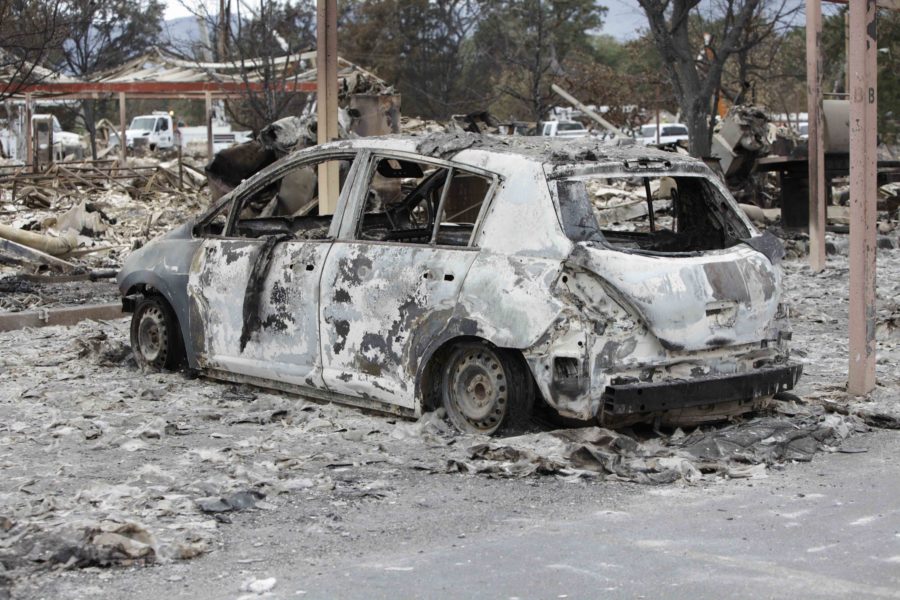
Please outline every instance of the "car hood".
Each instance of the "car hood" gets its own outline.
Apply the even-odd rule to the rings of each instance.
[[[765,255],[747,244],[739,244],[727,249],[691,255],[656,255],[616,250],[591,242],[577,243],[568,262],[594,273],[604,280],[606,288],[612,297],[643,320],[647,327],[667,349],[691,351],[758,342],[766,338],[767,330],[777,311],[781,293],[781,269]]]

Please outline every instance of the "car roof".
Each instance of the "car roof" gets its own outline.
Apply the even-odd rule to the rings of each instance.
[[[436,133],[424,135],[397,135],[357,138],[334,143],[330,147],[351,147],[359,149],[404,151],[442,159],[450,159],[465,150],[477,150],[489,153],[513,156],[555,167],[577,163],[592,163],[598,166],[619,166],[625,161],[635,161],[643,159],[668,162],[673,165],[704,165],[701,161],[692,157],[633,144],[633,140],[623,140],[628,145],[620,145],[592,137],[555,139],[541,136],[498,136],[464,132],[460,133]]]

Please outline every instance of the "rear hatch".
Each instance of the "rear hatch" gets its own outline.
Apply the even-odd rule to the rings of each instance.
[[[558,201],[564,231],[576,245],[568,261],[601,277],[613,298],[639,315],[653,334],[670,350],[691,351],[760,342],[777,312],[781,286],[778,245],[752,229],[727,191],[709,176],[706,168],[689,162],[690,170],[673,169],[667,162],[667,169],[637,168],[623,172],[576,170],[550,180],[551,191]]]
[[[572,255],[571,262],[598,275],[607,282],[612,296],[622,304],[638,313],[655,336],[670,350],[699,350],[757,342],[765,338],[766,331],[777,310],[780,286],[780,271],[762,254],[744,243],[725,251],[704,253],[700,256],[681,256],[663,257],[621,252],[588,242],[580,242]]]

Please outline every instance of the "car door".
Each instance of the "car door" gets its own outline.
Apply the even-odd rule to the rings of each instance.
[[[372,193],[382,161],[395,160],[388,154],[373,154],[365,171],[361,168],[354,197],[353,219],[347,219],[327,258],[322,277],[321,306],[321,338],[324,382],[332,392],[377,400],[408,409],[416,410],[415,377],[421,343],[442,332],[456,309],[459,290],[479,250],[470,243],[482,210],[496,185],[497,177],[486,173],[464,174],[477,179],[468,200],[463,193],[450,193],[464,178],[461,170],[443,162],[416,163],[425,166],[418,188],[407,194],[395,194],[399,186],[381,183],[382,195],[375,203]],[[431,215],[424,221],[429,210],[420,202],[397,211],[406,198],[423,187],[430,186]],[[405,182],[416,177],[404,177],[402,167],[396,173]],[[444,184],[434,184],[444,170]],[[380,204],[382,212],[368,210]]]
[[[281,165],[236,193],[224,235],[206,239],[195,257],[188,285],[192,323],[201,366],[223,375],[230,373],[308,387],[322,388],[319,334],[319,289],[322,270],[341,219],[329,216],[287,217],[283,215],[252,217],[256,200],[277,187],[273,200],[290,192],[284,187],[298,169],[315,169],[316,164],[327,159],[345,164],[354,160],[356,154],[343,152],[339,154],[309,154]],[[334,215],[341,215],[354,170],[344,168],[346,180]]]

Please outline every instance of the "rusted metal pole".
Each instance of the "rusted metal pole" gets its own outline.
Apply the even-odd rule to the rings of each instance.
[[[339,138],[337,112],[338,102],[337,53],[337,11],[336,0],[317,0],[317,53],[316,57],[317,79],[317,143],[321,144]],[[338,162],[330,161],[320,165],[318,171],[319,215],[333,214],[336,208],[339,192],[339,177]]]
[[[32,170],[34,170],[35,166],[33,158],[33,137],[32,114],[32,101],[31,94],[27,93],[25,95],[25,114],[23,127],[25,131],[25,156],[24,163],[27,165],[32,165]]]
[[[211,92],[205,92],[206,123],[207,131],[207,155],[209,160],[212,160],[214,154],[213,135],[213,124],[212,101],[212,96]]]
[[[120,165],[124,167],[126,164],[126,152],[127,148],[126,131],[127,127],[126,100],[126,96],[125,92],[119,92],[119,133],[120,137],[119,152]]]
[[[821,0],[806,0],[806,34],[807,50],[806,54],[808,113],[808,170],[809,196],[808,200],[809,262],[811,269],[816,272],[823,270],[826,262],[825,247],[825,224],[826,218],[825,195],[823,124],[822,113],[822,54],[821,50],[822,22]]]
[[[655,114],[656,136],[656,144],[660,144],[661,131],[660,130],[660,87],[657,82],[655,89]]]
[[[849,61],[850,83],[850,241],[849,324],[849,366],[848,391],[853,394],[866,394],[875,388],[875,341],[876,307],[875,303],[877,200],[877,51],[876,27],[877,11],[875,0],[858,0],[850,3],[850,50]]]

